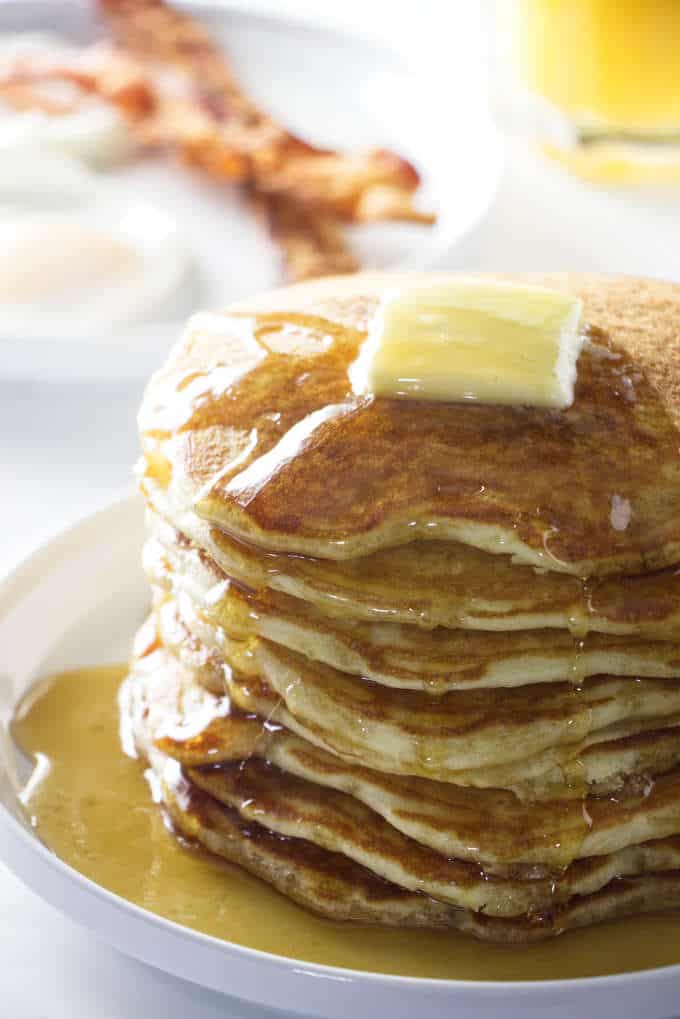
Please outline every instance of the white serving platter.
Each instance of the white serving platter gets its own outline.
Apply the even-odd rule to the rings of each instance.
[[[321,4],[317,24],[254,13],[246,1],[224,4],[186,3],[222,42],[237,75],[252,96],[290,128],[318,144],[350,150],[390,147],[416,162],[423,180],[418,203],[439,215],[435,227],[399,224],[378,224],[352,229],[352,241],[365,264],[378,268],[427,268],[437,265],[484,217],[496,192],[502,168],[502,147],[482,91],[463,81],[452,40],[450,65],[432,61],[418,48],[411,53],[324,27]],[[145,376],[160,363],[184,316],[197,307],[217,307],[281,283],[277,253],[261,226],[253,219],[233,187],[213,184],[183,168],[149,158],[102,175],[121,199],[150,201],[175,217],[178,237],[187,247],[197,272],[169,318],[103,336],[57,341],[49,336],[27,340],[0,334],[0,377],[76,378]],[[0,35],[21,31],[56,32],[70,40],[87,43],[103,34],[91,4],[78,0],[0,0]]]
[[[616,1019],[644,1015],[646,1019],[667,1019],[677,1013],[680,1000],[680,966],[594,979],[524,983],[496,983],[412,979],[324,967],[250,950],[197,933],[136,907],[81,876],[50,852],[23,820],[17,796],[16,762],[6,728],[14,704],[38,676],[61,669],[117,661],[126,657],[131,635],[147,610],[148,592],[139,562],[143,531],[143,512],[140,498],[130,495],[85,518],[47,542],[0,584],[0,859],[35,892],[117,949],[174,975],[257,1004],[332,1019],[370,1019],[388,1015],[393,1019],[438,1019],[445,1016],[460,1019],[523,1019],[550,1014],[553,1019]]]

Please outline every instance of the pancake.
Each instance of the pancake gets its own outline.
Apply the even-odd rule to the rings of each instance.
[[[301,838],[331,852],[338,852],[398,886],[428,894],[441,901],[494,916],[517,916],[525,912],[552,909],[576,896],[594,894],[615,878],[636,876],[649,871],[676,870],[680,862],[680,839],[658,840],[598,859],[583,860],[564,870],[558,878],[511,879],[492,876],[474,865],[428,849],[398,831],[352,796],[320,788],[316,783],[295,777],[266,762],[255,758],[204,768],[191,767],[183,771],[178,763],[164,758],[160,777],[164,786],[190,796],[194,786],[239,813],[242,819],[295,841]],[[150,703],[145,690],[145,677],[151,676],[155,693],[164,687],[157,679],[167,668],[167,656],[154,656],[156,661],[128,681],[122,695],[123,713],[128,718],[140,750],[153,759],[154,726],[162,722],[171,698],[164,690],[159,703]],[[629,807],[631,813],[640,813],[639,805]],[[228,716],[221,715],[223,722],[229,723]]]
[[[454,929],[489,942],[521,945],[535,943],[576,928],[640,913],[677,909],[680,905],[680,872],[649,874],[637,878],[613,881],[598,893],[576,899],[560,908],[538,917],[511,919],[491,917],[454,907],[422,895],[408,892],[384,881],[339,854],[327,852],[301,839],[281,839],[260,826],[244,823],[237,814],[193,787],[180,799],[167,786],[163,792],[165,804],[178,831],[202,844],[209,850],[270,883],[285,895],[316,913],[331,920],[373,923],[390,926]]]
[[[254,590],[272,589],[319,607],[324,613],[346,621],[399,622],[430,629],[436,627],[510,631],[550,627],[568,629],[581,637],[589,631],[659,639],[677,639],[680,634],[680,573],[672,569],[645,575],[598,579],[583,583],[576,578],[513,564],[507,556],[491,555],[455,542],[421,541],[348,561],[325,560],[266,552],[236,541],[192,514],[182,516],[183,534],[165,522],[158,514],[172,515],[172,507],[163,488],[147,475],[142,480],[142,489],[157,511],[149,513],[149,532],[176,557],[178,543],[190,538],[202,556],[208,555],[230,577]],[[198,567],[199,553],[185,546],[182,569],[190,576]]]
[[[269,721],[235,712],[227,696],[216,697],[202,690],[194,675],[163,648],[158,648],[136,660],[122,703],[124,715],[134,734],[142,727],[152,734],[154,746],[194,774],[192,769],[207,765],[232,765],[242,772],[245,764],[258,759],[290,777],[304,780],[303,785],[330,789],[361,802],[403,835],[445,856],[481,865],[488,875],[541,877],[555,874],[578,859],[609,854],[680,832],[679,780],[677,771],[651,781],[649,772],[643,773],[614,799],[589,796],[584,805],[577,797],[530,804],[501,789],[477,790],[432,781],[385,774],[337,758]],[[274,798],[292,825],[297,811],[281,806],[287,801],[280,783]],[[243,791],[243,799],[255,804],[258,796]],[[671,735],[677,752],[678,728]]]
[[[506,687],[563,680],[578,681],[597,674],[643,677],[680,677],[680,644],[600,634],[574,639],[566,630],[538,630],[482,633],[439,627],[431,631],[401,624],[352,622],[327,613],[316,606],[277,591],[249,591],[229,579],[205,553],[186,543],[176,531],[174,541],[164,544],[152,537],[144,546],[143,563],[150,582],[176,597],[186,613],[190,613],[198,635],[210,641],[209,630],[200,630],[201,618],[226,640],[219,647],[228,654],[230,641],[262,637],[345,672],[361,675],[390,687],[429,691],[432,695],[472,687]]]
[[[650,721],[653,727],[667,716],[680,713],[680,682],[673,680],[630,680],[604,676],[586,680],[580,689],[568,683],[538,684],[513,688],[454,691],[436,698],[422,691],[393,689],[339,671],[267,641],[259,641],[248,649],[255,662],[253,668],[303,729],[318,733],[326,746],[345,758],[358,760],[380,770],[457,782],[457,772],[523,761],[528,755],[551,749],[582,744],[590,735],[622,722]],[[242,671],[241,658],[227,660],[227,667]]]
[[[161,782],[161,794],[175,829],[185,837],[200,843],[209,850],[273,885],[278,891],[305,907],[331,920],[413,927],[456,927],[455,921],[465,912],[423,896],[408,892],[386,882],[339,854],[327,852],[301,839],[282,839],[258,825],[244,822],[236,811],[230,810],[187,782],[180,792]]]
[[[592,733],[579,743],[554,747],[537,753],[528,753],[523,758],[501,764],[461,770],[445,775],[439,772],[435,779],[478,789],[503,788],[530,802],[549,799],[557,795],[578,796],[587,788],[602,794],[614,794],[627,785],[630,777],[642,773],[657,774],[678,764],[678,751],[676,739],[679,716],[675,715],[664,719],[636,720],[624,725],[613,725]],[[227,680],[227,689],[234,704],[244,711],[254,713],[281,724],[310,742],[349,763],[357,763],[355,752],[345,752],[326,739],[323,731],[308,723],[303,723],[286,709],[285,702],[257,677],[238,677],[230,674]]]
[[[263,759],[288,774],[354,797],[385,819],[392,827],[442,854],[480,864],[489,875],[541,877],[553,874],[582,857],[600,856],[636,845],[636,841],[672,834],[679,828],[678,810],[670,804],[678,789],[677,776],[665,780],[655,800],[644,804],[644,815],[630,813],[626,822],[618,805],[625,801],[639,808],[641,794],[647,799],[654,782],[648,775],[615,801],[608,797],[601,802],[590,796],[585,809],[578,798],[526,803],[504,789],[476,790],[428,780],[389,775],[346,763],[280,727],[262,732],[246,747],[253,719],[234,715],[215,721],[199,739],[180,740],[162,736],[157,742],[158,748],[190,770],[197,767]],[[678,740],[678,729],[672,735]]]
[[[262,548],[337,559],[353,558],[420,539],[453,540],[553,571],[589,576],[657,570],[680,561],[680,475],[679,440],[680,290],[671,284],[633,279],[558,275],[530,278],[581,297],[590,338],[580,358],[574,405],[563,411],[477,405],[436,404],[353,396],[347,372],[357,355],[378,298],[401,281],[399,276],[358,276],[320,281],[235,307],[220,315],[197,315],[163,369],[150,381],[139,418],[149,473],[165,482],[177,525],[192,511],[229,533]]]
[[[672,680],[630,680],[599,676],[585,681],[581,689],[562,683],[506,689],[455,691],[435,699],[418,691],[395,690],[353,677],[262,640],[257,655],[264,679],[300,723],[322,733],[327,744],[380,770],[453,780],[457,771],[510,763],[527,757],[527,747],[534,753],[557,746],[579,743],[594,732],[628,719],[658,720],[680,711],[680,683]]]
[[[592,732],[578,743],[569,743],[537,752],[526,752],[524,756],[513,761],[457,771],[445,780],[480,789],[502,787],[527,800],[545,799],[564,792],[565,782],[572,796],[585,787],[598,795],[614,793],[627,785],[631,776],[662,773],[680,764],[680,743],[677,738],[680,714],[631,718]],[[205,689],[221,696],[227,690],[235,705],[243,711],[280,723],[316,746],[329,751],[349,763],[356,763],[358,759],[354,749],[346,752],[335,743],[325,740],[324,729],[301,720],[287,709],[284,698],[275,693],[261,677],[256,645],[229,642],[228,663],[217,651],[206,646],[205,639],[215,641],[215,630],[203,624],[200,628],[201,640],[191,631],[196,629],[177,609],[176,604],[166,599],[157,607],[156,616],[146,626],[148,648],[158,645],[158,641],[175,655]],[[438,701],[433,698],[431,704],[435,714]]]
[[[537,908],[543,937],[563,929],[575,907],[591,897],[593,909],[580,917],[614,916],[617,909],[641,910],[659,902],[650,889],[672,888],[680,848],[676,839],[661,838],[614,853],[576,862],[557,880],[493,877],[468,863],[425,850],[420,843],[403,835],[355,797],[342,793],[330,794],[316,782],[294,778],[275,766],[248,756],[227,767],[189,768],[183,773],[163,755],[164,763],[160,776],[166,801],[172,801],[181,830],[200,838],[203,844],[277,883],[282,879],[281,867],[272,869],[271,839],[282,836],[291,845],[289,885],[310,891],[309,848],[327,851],[336,874],[347,874],[347,863],[361,861],[357,879],[359,890],[365,888],[365,871],[395,880],[430,902],[433,891],[448,906],[477,906],[469,918],[486,925],[483,912],[502,919],[504,927],[479,934],[497,940],[525,940]],[[127,682],[121,696],[122,714],[143,728],[139,748],[153,758],[149,732],[166,730],[190,748],[200,745],[207,725],[233,723],[227,699],[206,706],[205,693],[192,677],[181,685],[181,703],[167,684],[167,667],[183,672],[175,660],[152,639],[150,626],[139,640],[141,673]],[[621,818],[638,837],[646,830],[643,820],[655,815],[657,805],[678,811],[677,779],[672,774],[622,806],[588,801],[587,814],[595,831],[618,827],[615,818]],[[352,888],[343,889],[345,917],[358,908]],[[195,807],[197,787],[211,790],[201,809]],[[222,813],[215,802],[222,799],[242,816]],[[250,731],[239,751],[245,755],[255,732]],[[312,874],[320,876],[322,870],[318,856]],[[240,720],[248,727],[262,722],[248,718]],[[664,881],[664,868],[670,870],[670,886]],[[315,909],[313,894],[305,901]],[[270,735],[281,731],[265,725]],[[137,709],[129,709],[137,697]]]
[[[323,916],[460,929],[489,940],[523,944],[602,919],[680,903],[680,383],[680,288],[657,282],[558,275],[534,280],[580,296],[586,313],[574,406],[562,411],[356,397],[348,379],[380,297],[400,280],[372,274],[302,286],[196,318],[147,389],[140,413],[143,455],[138,474],[149,512],[144,566],[152,588],[152,614],[138,635],[131,671],[119,698],[124,745],[149,759],[156,792],[180,832],[255,873]]]
[[[482,790],[502,788],[529,802],[551,799],[558,795],[579,797],[588,789],[603,795],[616,795],[637,774],[658,774],[678,764],[677,730],[679,715],[665,719],[637,720],[624,726],[614,725],[591,734],[580,743],[553,747],[506,763],[459,770],[446,775],[439,770],[434,780]],[[226,681],[231,701],[242,711],[256,714],[270,722],[281,725],[318,747],[351,764],[362,761],[355,753],[338,750],[337,741],[326,740],[324,731],[300,720],[288,711],[282,698],[274,693],[257,677],[237,677],[231,674]],[[423,770],[419,775],[432,778],[432,772]],[[650,743],[650,734],[657,734]]]
[[[662,841],[662,849],[637,845],[625,851],[571,866],[558,878],[513,879],[494,876],[471,864],[439,854],[406,837],[351,796],[320,788],[316,784],[291,776],[260,760],[252,760],[200,769],[191,767],[187,773],[190,781],[226,805],[233,807],[247,820],[253,820],[282,835],[301,837],[331,851],[338,851],[398,886],[427,894],[439,900],[493,916],[511,916],[551,909],[575,896],[598,891],[616,877],[637,876],[640,872],[663,869],[663,859],[671,870],[680,867],[680,841]],[[676,798],[680,782],[676,781],[673,794]],[[675,818],[675,829],[680,828],[680,817]]]
[[[201,843],[205,848],[270,883],[283,894],[316,913],[331,920],[416,928],[455,929],[485,941],[509,944],[532,944],[575,928],[640,913],[679,908],[680,904],[680,872],[649,874],[636,878],[612,881],[600,892],[576,899],[558,909],[537,917],[512,919],[494,918],[451,906],[421,894],[408,892],[384,881],[340,854],[328,852],[302,839],[283,839],[257,824],[245,823],[234,810],[229,810],[188,782],[180,792],[159,781],[160,795],[176,829],[187,838]],[[155,770],[162,775],[162,755],[154,755]]]

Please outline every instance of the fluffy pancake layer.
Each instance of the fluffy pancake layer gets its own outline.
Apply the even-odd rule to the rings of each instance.
[[[680,561],[680,464],[678,460],[678,365],[680,361],[680,297],[675,286],[654,281],[557,275],[532,279],[581,297],[591,340],[581,357],[574,405],[553,415],[536,409],[446,404],[354,397],[348,375],[378,301],[386,291],[410,277],[358,276],[285,291],[219,315],[195,317],[164,368],[153,377],[139,415],[143,446],[154,475],[165,481],[178,516],[190,511],[230,533],[266,549],[339,559],[354,558],[421,538],[456,541],[555,571],[587,576],[657,569]]]
[[[650,836],[641,844],[626,845],[621,823],[612,824],[612,807],[589,798],[585,812],[567,804],[545,805],[545,815],[533,829],[538,843],[532,856],[528,807],[510,794],[495,793],[499,831],[496,845],[512,846],[518,857],[496,870],[485,860],[465,859],[452,853],[452,844],[435,848],[416,836],[427,830],[428,807],[431,829],[459,817],[458,846],[469,836],[472,813],[490,808],[491,802],[467,803],[467,833],[464,792],[424,781],[396,784],[393,790],[378,783],[373,790],[374,805],[367,806],[370,773],[360,769],[354,776],[354,793],[342,790],[342,782],[323,782],[325,756],[277,727],[235,714],[227,699],[208,694],[171,653],[156,644],[140,656],[121,694],[122,715],[132,739],[158,772],[165,800],[180,827],[210,847],[221,846],[225,825],[231,825],[231,842],[251,838],[253,826],[267,842],[271,832],[290,841],[290,855],[299,854],[302,866],[298,880],[306,873],[307,847],[340,856],[395,887],[483,916],[510,919],[521,927],[526,918],[567,909],[576,899],[597,895],[614,883],[680,868],[680,841],[672,835],[680,829],[676,774],[657,780],[652,792],[629,794],[615,813],[626,821],[628,837]],[[603,847],[602,834],[617,826],[620,848],[588,857],[587,826],[594,832],[590,845]],[[556,849],[570,842],[575,858],[550,855],[547,819],[552,817]],[[511,941],[501,928],[484,936]],[[232,759],[213,750],[229,746]],[[352,777],[352,769],[345,769],[344,781]],[[311,905],[323,913],[322,902]],[[390,822],[401,816],[401,827]],[[569,839],[569,822],[575,830]],[[351,909],[352,895],[344,905]]]
[[[384,881],[340,854],[327,852],[303,840],[284,840],[258,825],[246,824],[238,815],[192,785],[179,797],[175,788],[160,781],[164,804],[177,830],[215,854],[241,866],[299,904],[331,920],[392,926],[457,930],[484,941],[520,945],[536,943],[569,930],[637,914],[680,908],[680,871],[657,872],[611,882],[599,892],[571,900],[563,906],[539,917],[499,918],[455,907],[417,893],[409,892]]]
[[[680,715],[680,683],[675,680],[633,680],[602,676],[585,681],[580,687],[565,683],[454,691],[437,697],[421,691],[395,689],[335,670],[268,641],[256,639],[244,644],[220,641],[219,632],[170,600],[159,603],[158,622],[164,644],[174,650],[190,668],[200,669],[207,687],[220,689],[227,685],[234,699],[244,710],[273,715],[300,734],[347,761],[358,761],[382,772],[425,777],[467,785],[512,785],[544,773],[556,765],[580,761],[587,747],[610,738],[611,733],[629,736],[666,727]]]
[[[258,759],[298,778],[355,797],[416,841],[449,856],[482,864],[488,872],[531,866],[533,874],[541,864],[546,872],[562,867],[583,856],[600,855],[631,846],[644,833],[645,840],[671,834],[680,817],[680,807],[675,802],[677,784],[676,769],[652,782],[648,771],[636,776],[612,798],[589,796],[585,810],[579,797],[559,797],[551,801],[525,802],[506,789],[477,790],[436,781],[385,774],[360,765],[348,763],[304,740],[270,718],[243,713],[223,692],[219,697],[201,687],[200,677],[164,648],[140,659],[135,666],[139,692],[136,714],[150,712],[156,747],[188,768],[211,765],[231,765]],[[488,826],[488,816],[494,816],[494,826]]]
[[[577,638],[560,629],[479,633],[440,626],[432,630],[397,623],[352,621],[298,598],[273,590],[252,590],[233,580],[205,552],[155,515],[149,514],[152,533],[144,548],[143,562],[151,583],[181,598],[229,639],[243,641],[257,635],[346,672],[362,675],[388,686],[425,690],[434,694],[473,687],[506,687],[563,680],[578,681],[592,675],[680,677],[680,643],[596,633]]]
[[[582,298],[586,333],[574,404],[566,412],[355,397],[347,376],[385,289],[413,280],[374,275],[323,281],[196,318],[146,392],[140,415],[143,455],[139,475],[149,512],[144,564],[153,592],[153,614],[138,636],[131,672],[120,697],[127,744],[149,759],[165,807],[179,831],[255,873],[322,915],[341,919],[460,929],[489,940],[522,944],[607,918],[680,905],[680,402],[680,290],[667,283],[561,275],[534,279]]]
[[[229,576],[254,591],[269,589],[287,594],[338,619],[348,621],[397,622],[430,630],[435,627],[509,631],[549,628],[567,629],[581,635],[588,631],[672,640],[680,635],[680,573],[673,569],[638,575],[584,580],[514,564],[508,557],[486,553],[457,542],[417,541],[346,562],[270,552],[238,541],[191,513],[178,512],[168,493],[151,474],[147,464],[141,487],[154,511],[149,514],[150,533],[165,545],[177,545],[163,517],[204,553]],[[189,576],[197,566],[184,562]]]

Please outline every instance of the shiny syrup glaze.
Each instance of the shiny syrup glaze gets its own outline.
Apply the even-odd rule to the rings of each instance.
[[[532,980],[600,975],[680,963],[680,913],[634,918],[564,935],[554,941],[529,948],[507,948],[481,944],[455,933],[392,930],[346,925],[318,919],[249,875],[177,840],[169,833],[144,781],[142,764],[123,755],[119,744],[116,690],[125,671],[124,666],[87,669],[64,674],[38,686],[20,707],[12,730],[18,745],[38,759],[41,778],[27,788],[24,800],[36,832],[55,853],[80,872],[128,900],[193,929],[246,946],[310,962],[412,976],[481,980]]]
[[[489,631],[501,631],[511,642],[520,630],[529,631],[542,640],[541,628],[551,628],[551,644],[568,640],[562,629],[572,634],[574,657],[581,658],[587,635],[596,633],[676,643],[680,632],[680,569],[675,567],[645,575],[586,579],[515,564],[508,556],[495,556],[455,542],[419,541],[352,560],[337,561],[293,554],[267,552],[227,535],[217,527],[198,529],[191,539],[150,508],[148,523],[151,535],[144,552],[145,568],[152,582],[172,587],[176,573],[202,577],[211,607],[219,614],[221,602],[227,603],[229,590],[239,589],[245,596],[280,602],[284,593],[295,594],[295,618],[323,614],[355,630],[357,622],[409,623],[417,641],[427,643],[433,627],[453,628],[456,638],[481,644],[489,640]],[[578,679],[578,668],[572,669],[573,678]]]
[[[563,670],[563,678],[579,686],[603,666],[593,663],[591,655],[598,650],[628,650],[641,656],[635,668],[639,675],[648,674],[653,660],[656,675],[672,675],[680,660],[680,645],[669,642],[641,642],[632,637],[592,634],[580,638],[560,629],[481,633],[474,631],[439,627],[433,631],[391,623],[371,623],[334,616],[305,601],[270,588],[254,590],[226,575],[204,551],[192,545],[178,532],[170,531],[175,544],[169,547],[151,536],[143,547],[144,570],[153,587],[173,596],[189,623],[197,621],[211,625],[219,639],[223,636],[244,641],[255,635],[267,636],[269,620],[283,621],[289,626],[344,642],[350,652],[362,655],[365,665],[359,663],[359,672],[368,668],[367,677],[380,678],[399,676],[399,680],[385,685],[419,687],[436,696],[456,686],[489,685],[489,670],[516,654],[526,653],[528,666],[534,653],[546,662],[552,658]],[[539,678],[547,682],[556,678],[552,672]]]
[[[172,435],[178,446],[166,463],[186,474],[200,514],[231,532],[272,547],[344,557],[365,553],[378,544],[397,544],[418,537],[449,537],[446,521],[476,527],[494,529],[495,551],[517,551],[518,541],[529,547],[531,561],[574,572],[637,571],[680,556],[680,523],[672,509],[680,500],[680,464],[671,349],[665,364],[664,329],[680,320],[680,308],[660,311],[661,324],[641,333],[646,307],[626,307],[627,319],[615,319],[616,309],[605,303],[604,310],[593,305],[590,343],[581,355],[575,403],[566,411],[423,403],[419,401],[357,398],[347,375],[366,335],[363,330],[327,317],[297,313],[216,317],[203,329],[190,330],[183,349],[151,385],[140,419],[144,445],[158,474],[164,440]]]

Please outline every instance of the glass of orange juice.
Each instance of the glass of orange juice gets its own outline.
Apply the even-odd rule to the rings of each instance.
[[[496,7],[500,63],[503,69],[498,92],[502,104],[524,128],[538,138],[546,150],[583,172],[627,179],[661,176],[680,180],[680,0],[497,0]]]

